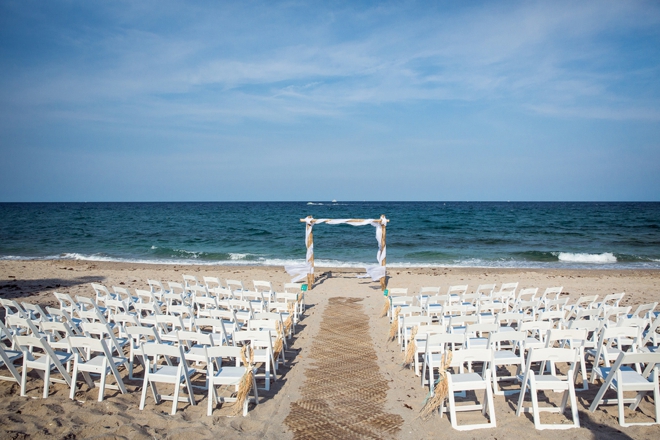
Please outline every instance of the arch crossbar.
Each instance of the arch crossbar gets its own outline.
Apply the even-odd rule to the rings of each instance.
[[[309,216],[299,221],[306,223],[305,242],[307,250],[305,263],[285,266],[285,270],[294,277],[293,282],[300,281],[306,278],[310,290],[312,289],[314,281],[314,257],[313,226],[319,224],[349,224],[355,226],[373,225],[376,229],[376,237],[378,244],[377,260],[378,264],[366,268],[368,276],[374,280],[380,280],[381,288],[384,290],[386,286],[386,227],[389,220],[383,215],[377,219],[315,219]]]

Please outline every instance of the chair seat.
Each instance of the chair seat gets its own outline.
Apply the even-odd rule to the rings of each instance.
[[[97,369],[100,369],[102,365],[105,358],[104,356],[96,356],[91,359],[83,363],[79,364],[79,367],[85,368],[85,367]],[[128,360],[123,357],[112,357],[112,362],[116,365],[122,364]]]
[[[562,390],[568,389],[568,384],[566,380],[563,380],[558,377],[550,375],[541,375],[535,377],[535,381],[537,389],[541,389]]]
[[[239,383],[247,370],[247,367],[222,367],[218,372],[213,375],[212,382],[216,384],[235,385]]]
[[[451,377],[452,382],[454,391],[461,391],[467,389],[473,390],[478,389],[487,389],[488,381],[484,379],[477,373],[465,373],[463,374],[452,374]]]
[[[158,382],[170,383],[179,384],[186,373],[183,371],[181,376],[178,376],[178,367],[176,366],[164,365],[159,367],[154,373],[150,373],[149,376],[151,380]],[[195,369],[188,367],[188,375],[193,375],[196,371]]]
[[[494,359],[496,363],[521,363],[522,361],[519,355],[517,355],[513,352],[509,350],[498,350],[494,352]]]

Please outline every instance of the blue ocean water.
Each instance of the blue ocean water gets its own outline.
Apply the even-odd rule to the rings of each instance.
[[[0,203],[0,259],[73,259],[188,264],[224,264],[279,265],[305,260],[304,225],[299,220],[309,215],[319,218],[376,218],[384,213],[390,221],[387,228],[387,266],[434,266],[596,268],[660,268],[660,203],[460,202],[208,202],[192,203]],[[324,225],[314,227],[315,259],[318,266],[360,267],[375,263],[377,247],[374,228],[370,226]]]

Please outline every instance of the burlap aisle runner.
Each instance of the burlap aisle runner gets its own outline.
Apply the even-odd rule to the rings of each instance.
[[[319,333],[312,345],[311,356],[314,363],[305,373],[306,379],[301,390],[302,399],[291,404],[291,410],[284,423],[293,431],[295,439],[356,438],[381,438],[391,436],[399,430],[403,420],[399,415],[385,413],[383,409],[389,384],[380,373],[376,355],[369,332],[369,318],[363,313],[359,298],[330,298],[322,320]]]

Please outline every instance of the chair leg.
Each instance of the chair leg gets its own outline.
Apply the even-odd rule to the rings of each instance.
[[[72,381],[70,389],[70,394],[69,396],[71,400],[74,400],[76,387],[77,374],[78,370],[77,366],[77,362],[74,362],[74,365],[72,375]]]
[[[539,407],[538,401],[537,390],[535,384],[534,377],[530,377],[530,393],[532,401],[532,409],[535,427],[538,430],[542,429],[541,425]]]
[[[617,401],[619,421],[620,425],[624,427],[628,426],[625,421],[624,408],[624,399],[623,392],[621,384],[620,377],[617,377],[618,381],[617,382],[618,387],[617,388]]]
[[[108,372],[106,367],[106,371],[102,372],[101,374],[99,390],[98,399],[99,402],[103,401],[105,388],[107,379],[107,374]]]
[[[569,394],[571,403],[571,409],[573,420],[575,427],[580,427],[579,415],[578,413],[577,402],[574,385],[573,383],[569,382]]]
[[[496,424],[495,406],[494,403],[493,392],[489,384],[486,389],[486,395],[488,406],[488,413],[491,425],[495,428]]]
[[[26,395],[26,390],[27,368],[25,360],[24,362],[22,372],[21,389],[20,393],[21,397]]]
[[[176,414],[177,407],[178,405],[178,401],[180,389],[182,384],[178,382],[175,386],[174,390],[173,403],[171,413],[172,415]]]
[[[212,409],[214,401],[214,395],[215,385],[213,385],[209,380],[208,391],[208,396],[207,401],[208,399],[207,410],[207,416],[211,416],[212,414]]]
[[[148,378],[146,371],[145,370],[145,376],[143,380],[143,384],[139,409],[142,410],[144,409],[146,397],[147,389],[149,387]]]
[[[50,364],[49,366],[50,359],[47,360],[46,368],[44,374],[44,386],[43,397],[44,399],[48,397],[49,392],[50,376],[51,372],[50,371]]]

